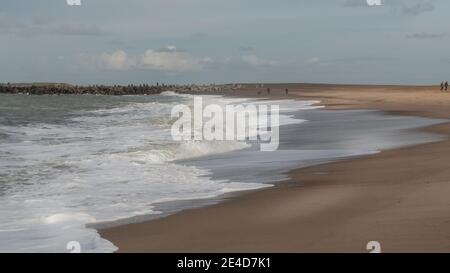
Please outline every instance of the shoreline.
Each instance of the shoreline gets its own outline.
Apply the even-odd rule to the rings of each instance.
[[[446,201],[446,193],[450,194],[450,183],[444,183],[442,178],[450,178],[450,171],[438,179],[436,169],[445,169],[445,159],[436,164],[437,153],[449,144],[450,123],[417,129],[447,135],[447,140],[384,151],[380,153],[294,170],[289,173],[290,179],[267,189],[237,193],[235,197],[216,205],[184,211],[152,221],[99,230],[101,236],[113,242],[121,252],[226,252],[366,252],[365,245],[371,240],[379,240],[386,252],[405,251],[409,252],[424,251],[450,251],[449,224],[450,202]],[[290,96],[282,96],[284,86],[293,89],[291,85],[275,85],[281,91],[269,98],[290,98],[308,100],[321,100],[326,109],[374,109],[396,114],[443,118],[448,111],[437,107],[429,109],[430,105],[417,105],[412,102],[386,102],[373,97],[373,93],[394,96],[400,91],[404,97],[404,88],[409,90],[413,87],[369,87],[353,86],[349,89],[362,89],[366,98],[351,95],[347,86],[323,86],[322,94],[308,90],[290,90]],[[420,157],[420,162],[435,163],[424,169],[410,169],[409,158]],[[247,97],[252,90],[244,90],[227,95]],[[423,214],[421,209],[433,206],[435,210]],[[432,87],[416,87],[421,93]],[[428,199],[417,193],[432,193]],[[414,204],[422,197],[423,204]],[[432,103],[439,106],[439,100]],[[180,224],[185,229],[179,230]],[[429,173],[430,168],[436,172]],[[415,177],[408,174],[417,173]]]

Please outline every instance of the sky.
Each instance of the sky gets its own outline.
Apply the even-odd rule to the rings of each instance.
[[[0,82],[63,82],[77,84],[182,83],[229,83],[278,82],[356,83],[391,84],[431,84],[450,79],[450,0],[382,0],[382,6],[369,6],[366,0],[81,0],[81,6],[68,5],[67,0],[0,0]]]

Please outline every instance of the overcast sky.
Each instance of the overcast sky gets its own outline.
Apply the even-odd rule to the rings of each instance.
[[[164,82],[168,83],[249,82],[307,82],[428,84],[439,82],[450,77],[450,0],[383,0],[383,6],[371,7],[363,0],[81,0],[82,6],[68,6],[65,0],[0,0],[0,82],[62,82],[86,84],[93,83],[147,83]]]

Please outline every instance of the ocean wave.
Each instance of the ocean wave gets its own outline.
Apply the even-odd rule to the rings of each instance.
[[[114,221],[135,216],[161,213],[153,205],[163,201],[208,198],[234,191],[254,189],[269,186],[264,184],[212,179],[209,170],[177,163],[177,161],[250,148],[251,144],[244,141],[173,141],[170,132],[171,121],[170,114],[173,105],[184,103],[192,106],[192,95],[167,92],[155,97],[158,101],[132,102],[117,106],[83,110],[74,109],[66,120],[60,120],[56,123],[37,122],[14,126],[0,126],[1,133],[13,138],[16,142],[0,143],[0,149],[9,156],[7,160],[0,158],[0,177],[5,177],[4,190],[0,198],[0,251],[41,252],[64,252],[67,241],[79,241],[86,252],[110,252],[116,249],[111,243],[100,238],[97,232],[85,225],[107,221]],[[279,101],[282,106],[281,125],[304,122],[291,115],[288,111],[311,108],[311,103],[298,103]],[[225,98],[221,96],[204,96],[204,102],[222,105],[234,103],[253,103],[247,99]],[[174,97],[167,101],[161,97]]]

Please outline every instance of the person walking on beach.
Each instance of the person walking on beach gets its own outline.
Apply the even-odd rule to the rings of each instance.
[[[288,95],[289,90],[288,89],[287,87],[285,90],[286,95]]]
[[[449,90],[448,89],[448,81],[446,81],[444,85],[445,87],[445,91]]]
[[[271,90],[270,88],[267,88],[267,94],[271,95],[270,94]]]
[[[440,86],[440,90],[443,91],[444,89],[444,82],[441,82]]]

